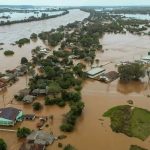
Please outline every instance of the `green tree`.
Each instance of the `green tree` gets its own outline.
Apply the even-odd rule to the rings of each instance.
[[[37,39],[37,34],[33,33],[32,33],[30,37],[32,39]]]
[[[145,69],[143,65],[138,63],[132,63],[128,64],[119,66],[118,71],[120,75],[120,80],[125,81],[138,80],[140,78],[145,76]]]
[[[71,145],[69,144],[65,146],[63,150],[77,150]]]
[[[21,60],[21,64],[24,65],[22,64],[27,64],[28,62],[28,61],[26,57],[22,57]]]
[[[32,131],[28,128],[24,127],[22,128],[18,128],[17,133],[17,137],[22,138],[24,138],[28,136],[31,132]]]
[[[38,111],[38,110],[42,109],[42,107],[41,103],[37,102],[35,102],[32,106],[34,110]]]
[[[56,94],[57,94],[61,92],[61,88],[59,84],[55,82],[51,82],[53,83],[50,83],[48,88],[48,92],[53,94],[55,98]]]
[[[0,150],[7,150],[7,146],[4,140],[2,139],[0,139]]]

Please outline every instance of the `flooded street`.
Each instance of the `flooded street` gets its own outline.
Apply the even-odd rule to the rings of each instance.
[[[150,100],[147,96],[150,92],[150,87],[147,83],[147,79],[146,78],[139,82],[134,82],[127,84],[121,84],[118,79],[109,84],[105,84],[97,81],[89,80],[85,81],[82,91],[82,99],[85,104],[85,108],[83,113],[77,123],[75,131],[71,133],[65,133],[68,137],[62,141],[57,141],[52,145],[46,148],[49,150],[59,150],[58,146],[58,142],[65,144],[70,144],[75,146],[79,150],[129,150],[130,145],[134,144],[148,148],[150,147],[150,138],[145,141],[144,142],[136,138],[130,138],[125,135],[112,132],[109,119],[102,117],[103,113],[112,107],[118,105],[122,105],[127,104],[127,100],[133,100],[135,106],[143,108],[150,110]],[[59,27],[61,25],[65,25],[76,20],[80,21],[87,17],[89,13],[82,12],[78,10],[71,10],[69,14],[56,18],[48,20],[45,20],[37,24],[37,22],[32,22],[24,24],[18,24],[4,27],[0,27],[0,42],[5,42],[4,48],[13,49],[15,52],[14,56],[10,57],[3,56],[3,51],[0,51],[0,60],[4,63],[0,63],[0,72],[4,72],[4,70],[13,68],[17,66],[20,62],[21,57],[26,57],[31,60],[31,50],[37,46],[41,45],[43,47],[47,47],[39,40],[36,42],[32,42],[20,48],[16,46],[11,46],[8,44],[23,37],[29,37],[31,33],[35,32],[37,33]],[[146,36],[140,36],[128,34],[105,34],[100,41],[103,46],[104,52],[105,53],[97,52],[96,58],[100,58],[100,63],[109,62],[113,62],[105,67],[104,68],[108,71],[116,70],[115,65],[117,63],[121,60],[135,60],[139,58],[147,53],[150,47],[150,37]],[[25,88],[27,79],[26,77],[21,77],[14,85],[8,88],[6,92],[0,94],[0,106],[3,107],[3,99],[4,97],[5,106],[11,106],[22,109],[26,113],[34,113],[41,116],[44,115],[54,115],[54,120],[52,124],[47,128],[44,129],[49,132],[52,131],[56,136],[63,134],[59,129],[64,114],[69,111],[69,107],[67,106],[64,108],[60,108],[56,106],[46,106],[39,112],[33,112],[32,105],[24,105],[20,102],[13,101],[12,105],[10,102],[15,94],[21,89]],[[8,150],[19,150],[22,141],[18,140],[15,132],[6,132],[0,131],[0,138],[2,138],[7,142],[8,146]],[[22,127],[24,126],[32,129],[36,129],[37,120],[33,122],[31,121],[24,121],[22,124],[21,123],[11,129],[16,129],[21,126]],[[42,97],[35,101],[40,101],[44,106],[44,100]]]

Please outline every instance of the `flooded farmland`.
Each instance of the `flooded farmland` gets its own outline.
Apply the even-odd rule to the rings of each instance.
[[[150,100],[147,96],[150,92],[150,87],[147,83],[147,78],[145,78],[140,82],[133,82],[129,84],[121,84],[118,79],[109,84],[105,84],[97,81],[89,80],[85,81],[83,86],[82,93],[82,99],[85,104],[85,108],[83,113],[80,119],[78,120],[76,128],[74,132],[65,135],[69,137],[61,141],[64,144],[72,144],[79,150],[128,150],[131,144],[135,144],[148,148],[150,147],[150,138],[145,141],[144,142],[138,139],[128,137],[122,134],[118,134],[111,131],[109,119],[103,118],[102,116],[105,111],[114,106],[127,104],[127,100],[133,100],[135,106],[144,108],[149,109],[150,104]],[[31,32],[40,32],[44,30],[48,30],[59,27],[61,25],[65,25],[70,22],[77,20],[81,20],[88,16],[88,14],[77,10],[73,10],[67,15],[57,18],[49,20],[45,20],[42,25],[42,23],[33,22],[24,25],[27,26],[23,32],[21,27],[25,24],[19,24],[13,25],[9,27],[0,27],[0,31],[2,32],[2,36],[0,33],[0,41],[5,42],[4,48],[11,49],[15,50],[15,55],[11,57],[7,57],[3,55],[3,51],[0,51],[0,59],[3,63],[0,64],[0,70],[2,72],[6,69],[11,69],[17,66],[20,62],[20,58],[24,56],[31,60],[31,49],[39,45],[46,47],[40,40],[35,43],[33,42],[24,46],[21,49],[16,46],[13,47],[8,44],[23,37],[29,37]],[[105,34],[100,41],[103,46],[104,52],[97,52],[96,58],[100,58],[100,64],[106,62],[111,62],[110,64],[104,67],[108,71],[112,70],[116,70],[115,65],[117,63],[121,60],[134,60],[138,59],[147,53],[150,47],[150,37],[146,36],[140,36],[128,34]],[[20,102],[13,101],[12,104],[10,102],[15,94],[21,89],[26,88],[26,77],[21,77],[14,85],[8,88],[6,92],[0,94],[0,105],[3,106],[3,97],[6,106],[11,106],[22,109],[26,113],[36,113],[36,115],[45,115],[54,114],[54,119],[53,123],[45,131],[52,131],[56,135],[65,134],[59,131],[59,127],[62,121],[63,115],[70,109],[66,106],[65,108],[60,108],[56,106],[46,106],[39,112],[33,112],[32,105],[24,105]],[[15,132],[7,132],[0,131],[0,136],[7,142],[9,150],[18,150],[20,146],[22,141],[18,140]],[[21,126],[21,127],[25,126],[35,130],[36,126],[36,122],[26,121],[11,129],[16,129]],[[57,141],[51,146],[47,147],[47,150],[59,150]],[[44,104],[44,100],[41,96],[40,98],[36,100]],[[39,29],[38,25],[41,25],[41,28]],[[74,18],[72,16],[74,12]],[[14,34],[18,34],[15,37]],[[43,29],[42,27],[46,27]]]

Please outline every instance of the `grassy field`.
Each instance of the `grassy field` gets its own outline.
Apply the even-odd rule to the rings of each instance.
[[[104,117],[110,117],[111,121],[111,127],[113,131],[119,133],[123,133],[127,135],[128,136],[132,137],[136,137],[142,140],[145,140],[150,134],[150,111],[143,109],[135,107],[133,107],[129,105],[121,105],[123,106],[119,106],[112,108],[106,112],[104,113]]]
[[[130,150],[149,150],[144,148],[143,148],[136,145],[131,145]]]

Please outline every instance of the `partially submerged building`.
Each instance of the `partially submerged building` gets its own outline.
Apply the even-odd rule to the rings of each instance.
[[[23,120],[23,112],[20,110],[12,107],[8,107],[6,108],[1,108],[0,111],[0,125],[5,126],[13,126],[17,123],[15,122],[19,122]]]
[[[48,89],[47,88],[45,89],[34,89],[32,92],[32,93],[34,96],[47,95],[48,93]]]
[[[27,137],[27,141],[30,143],[32,143],[40,145],[45,145],[46,146],[53,143],[55,139],[54,135],[41,131],[34,131]]]
[[[25,103],[29,104],[33,102],[34,101],[36,97],[31,95],[26,95],[23,99],[22,101]]]
[[[29,143],[25,142],[21,145],[21,146],[19,150],[45,150],[45,146],[44,145],[34,144]]]
[[[87,74],[89,78],[95,78],[99,76],[100,75],[105,72],[105,69],[100,67],[96,67],[98,68],[94,68],[88,71]]]
[[[100,81],[108,83],[108,82],[112,82],[112,81],[117,79],[119,77],[119,73],[115,71],[111,71],[107,73],[105,73],[100,75],[99,79]]]

